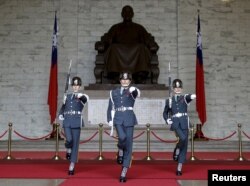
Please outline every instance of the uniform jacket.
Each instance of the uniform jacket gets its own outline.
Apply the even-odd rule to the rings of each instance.
[[[121,91],[121,87],[113,90],[110,93],[112,97],[112,101],[111,98],[109,99],[109,103],[107,113],[107,120],[108,122],[112,120],[111,117],[111,113],[112,107],[113,105],[115,110],[116,109],[122,107],[134,107],[135,100],[138,95],[138,89],[137,89],[131,93],[129,92],[129,88],[125,89],[124,90],[122,94],[120,93]],[[133,110],[128,110],[124,111],[115,111],[114,120],[113,118],[113,123],[117,125],[132,126],[133,126],[139,123],[137,123],[137,119]],[[113,104],[114,102],[114,106]]]
[[[84,126],[84,124],[82,116],[82,111],[84,107],[85,103],[87,103],[88,99],[88,97],[85,93],[82,97],[78,98],[77,97],[77,93],[71,93],[66,95],[68,96],[67,97],[65,103],[61,108],[59,112],[59,115],[63,115],[64,116],[63,125],[64,128],[68,127],[71,128],[79,128]]]
[[[172,117],[173,124],[171,125],[171,129],[174,130],[180,127],[182,129],[188,129],[189,127],[189,119],[187,113],[187,109],[189,104],[192,100],[191,98],[191,94],[187,94],[183,95],[179,95],[179,96],[178,100],[175,99],[175,95],[173,96],[172,97],[172,104],[171,108],[172,116],[173,116],[178,113],[185,113],[186,115],[179,117]],[[168,119],[168,112],[170,111],[169,106],[169,99],[167,99],[165,105],[165,107],[163,113],[163,117],[165,121]]]

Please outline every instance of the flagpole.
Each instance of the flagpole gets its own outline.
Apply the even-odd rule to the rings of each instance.
[[[193,140],[207,140],[207,138],[205,138],[203,133],[202,130],[202,125],[205,123],[206,119],[206,110],[205,99],[204,76],[203,65],[202,46],[201,34],[200,23],[200,17],[199,15],[200,11],[201,10],[197,9],[198,18],[197,25],[197,37],[196,56],[196,93],[197,97],[196,102],[196,109],[198,113],[198,116],[201,122],[202,123],[196,124],[196,132],[193,138],[195,139]]]
[[[49,89],[48,94],[48,102],[49,108],[50,120],[52,127],[52,131],[50,137],[45,139],[56,139],[57,125],[56,115],[57,111],[57,107],[58,89],[58,63],[58,57],[57,40],[57,36],[58,32],[57,27],[57,11],[55,11],[54,23],[53,27],[52,42],[51,64],[50,75]],[[59,138],[62,139],[60,136],[60,134],[59,133]]]

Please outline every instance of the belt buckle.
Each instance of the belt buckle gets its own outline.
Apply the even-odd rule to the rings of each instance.
[[[176,118],[177,116],[178,118],[182,116],[182,113],[177,112],[179,113],[176,114]]]
[[[122,113],[123,112],[127,109],[123,106],[121,108]]]

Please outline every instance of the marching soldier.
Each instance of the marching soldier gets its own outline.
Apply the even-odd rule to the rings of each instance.
[[[118,136],[118,144],[117,163],[122,165],[122,169],[119,181],[122,182],[126,182],[126,174],[130,165],[132,155],[133,141],[133,137],[134,127],[137,123],[136,115],[133,110],[134,105],[136,98],[140,96],[140,92],[137,88],[130,85],[132,79],[132,75],[126,72],[120,74],[120,81],[121,87],[115,89],[110,91],[110,96],[108,108],[107,113],[107,120],[110,126],[115,126]]]
[[[177,177],[182,175],[182,166],[185,161],[186,161],[186,157],[188,144],[189,122],[187,111],[188,106],[191,101],[196,98],[196,94],[182,94],[183,88],[182,81],[179,79],[175,79],[172,84],[174,93],[174,95],[168,99],[166,101],[165,107],[163,113],[163,117],[167,124],[171,125],[171,130],[175,131],[176,135],[179,139],[179,141],[176,146],[174,150],[173,156],[173,160],[178,162],[176,173]],[[169,112],[171,112],[171,115],[169,115]]]
[[[88,95],[79,92],[82,83],[80,78],[78,77],[74,77],[72,78],[72,82],[71,84],[73,89],[73,93],[70,93],[64,96],[64,102],[62,108],[60,109],[59,116],[59,120],[63,120],[63,126],[66,138],[65,146],[67,150],[66,155],[66,160],[67,158],[70,162],[70,167],[69,165],[68,175],[74,175],[74,171],[75,163],[77,163],[78,159],[79,142],[80,138],[81,128],[85,126],[84,125],[82,115],[82,111],[84,107],[84,105],[88,102],[89,98]]]

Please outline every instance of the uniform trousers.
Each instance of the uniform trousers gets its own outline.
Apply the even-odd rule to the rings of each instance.
[[[133,142],[133,138],[134,126],[131,126],[127,127],[123,125],[115,125],[118,136],[118,147],[119,149],[123,149],[123,167],[130,167],[131,160],[132,156]]]
[[[71,155],[70,162],[72,162],[76,163],[78,160],[78,156],[79,144],[81,128],[70,128],[66,127],[68,128],[64,128],[64,130],[67,142],[71,143],[72,145],[71,151]]]
[[[186,157],[188,145],[188,137],[189,131],[188,129],[184,129],[179,128],[175,129],[175,131],[178,138],[179,136],[179,141],[177,145],[177,148],[181,149],[180,150],[178,159],[178,163],[184,163],[186,161]]]

